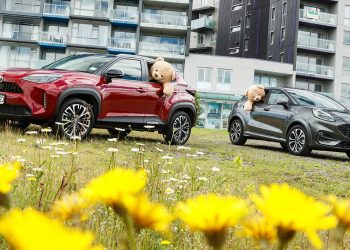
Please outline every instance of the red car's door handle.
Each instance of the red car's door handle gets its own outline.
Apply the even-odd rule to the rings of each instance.
[[[137,92],[142,93],[146,92],[147,91],[143,88],[141,87],[137,89]]]

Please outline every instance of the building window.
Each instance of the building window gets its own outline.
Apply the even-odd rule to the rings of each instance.
[[[343,57],[343,63],[342,67],[343,71],[343,76],[348,77],[350,77],[350,57]]]
[[[245,38],[244,45],[244,51],[248,51],[249,47],[249,38]]]
[[[350,45],[350,31],[344,31],[343,44],[348,45]]]
[[[230,56],[231,55],[238,54],[240,52],[240,48],[238,47],[234,47],[236,48],[230,48],[229,51]]]
[[[250,28],[251,22],[251,15],[246,15],[245,23],[245,27],[248,28]]]
[[[250,5],[251,4],[251,0],[247,0],[247,5]]]
[[[274,20],[276,19],[276,8],[274,7],[272,7],[271,15],[271,19]]]
[[[341,86],[341,101],[347,104],[350,104],[350,84],[342,83]]]
[[[236,11],[242,9],[242,4],[238,4],[240,5],[236,5],[232,6],[232,11]]]
[[[228,69],[218,69],[218,73],[217,84],[216,89],[220,91],[230,91],[231,87],[231,74],[232,70]]]
[[[349,26],[350,26],[350,5],[346,5],[345,8],[344,21],[344,25]]]
[[[313,91],[318,92],[323,92],[324,86],[322,83],[315,81],[303,81],[299,80],[297,81],[296,82],[296,88],[301,89]]]
[[[257,84],[262,85],[266,87],[284,87],[285,83],[285,79],[282,77],[271,75],[259,73],[255,73],[254,78],[254,83]]]
[[[283,2],[282,10],[282,14],[285,15],[286,15],[287,11],[287,2],[285,2],[287,1]]]
[[[211,89],[212,73],[212,68],[203,67],[199,67],[198,70],[198,74],[197,79],[198,77],[197,88],[200,89],[209,90]]]
[[[231,33],[238,32],[241,30],[241,26],[240,25],[238,26],[232,26],[231,29]]]
[[[215,32],[214,31],[211,35],[211,43],[215,43],[217,39],[217,33]]]
[[[281,54],[280,52],[280,62],[283,63],[285,62],[284,53],[283,51]]]
[[[270,34],[270,44],[272,45],[274,42],[274,31],[271,31]]]
[[[203,45],[205,40],[205,34],[201,33],[198,33],[197,38],[197,44],[199,45]]]
[[[281,40],[284,40],[286,35],[286,29],[287,28],[283,27],[281,29]]]

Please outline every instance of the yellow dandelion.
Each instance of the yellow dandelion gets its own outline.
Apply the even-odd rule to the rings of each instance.
[[[1,165],[0,166],[0,192],[1,194],[5,194],[11,191],[12,187],[11,184],[18,176],[18,172],[21,166],[21,164],[17,161],[13,163],[8,163]]]
[[[308,196],[296,189],[286,184],[273,184],[270,186],[261,186],[260,191],[261,195],[252,195],[252,199],[257,207],[263,214],[269,222],[277,227],[280,243],[286,244],[290,240],[293,238],[296,232],[305,232],[313,245],[317,248],[321,248],[323,244],[317,232],[317,231],[330,229],[335,227],[336,223],[336,217],[329,215],[330,207],[322,203],[317,201],[313,198]]]
[[[78,231],[80,230],[66,228],[64,225],[57,221],[49,218],[43,214],[30,208],[23,211],[16,209],[10,211],[7,215],[0,219],[0,233],[6,240],[13,250],[63,250],[61,249],[70,250],[102,250],[103,248],[98,246],[94,248],[92,244],[94,238],[92,233]]]
[[[210,245],[216,249],[220,249],[224,245],[227,229],[235,226],[242,217],[246,214],[247,206],[244,200],[231,196],[219,196],[212,194],[207,195],[201,195],[195,198],[190,199],[185,202],[178,203],[176,210],[177,216],[187,224],[191,231],[200,231],[204,233]]]
[[[241,157],[237,156],[238,157],[235,157],[234,161],[233,159],[234,164],[241,165],[243,164],[243,161]]]
[[[88,216],[87,215],[86,210],[89,206],[90,205],[87,200],[83,198],[80,194],[76,193],[72,194],[63,196],[64,197],[60,200],[56,200],[53,205],[52,208],[52,213],[55,217],[56,216],[62,220],[69,220],[71,219],[75,221],[82,221],[86,220]]]
[[[328,200],[330,200],[329,201],[333,207],[333,214],[335,215],[338,220],[339,224],[341,224],[347,230],[349,230],[350,228],[350,200],[348,199],[338,199],[334,196],[330,196]]]
[[[259,244],[266,247],[268,244],[274,242],[277,238],[277,231],[276,227],[272,224],[264,217],[258,216],[257,215],[250,218],[243,223],[243,227],[242,231],[239,232],[239,236],[247,236],[253,239]]]
[[[83,188],[82,192],[83,196],[92,202],[103,203],[114,208],[116,212],[120,214],[124,212],[124,204],[123,206],[124,199],[130,195],[133,195],[138,193],[143,189],[146,184],[146,173],[142,170],[136,171],[129,169],[115,169],[108,172],[101,176],[94,179]]]
[[[163,205],[151,202],[145,193],[136,197],[129,196],[129,197],[125,199],[125,207],[128,213],[133,220],[135,226],[138,231],[144,228],[148,228],[152,229],[161,233],[168,233],[169,225],[172,221],[172,217],[168,211]]]

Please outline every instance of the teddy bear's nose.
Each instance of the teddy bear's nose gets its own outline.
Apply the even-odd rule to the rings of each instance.
[[[153,75],[156,77],[158,77],[158,74],[156,73]]]

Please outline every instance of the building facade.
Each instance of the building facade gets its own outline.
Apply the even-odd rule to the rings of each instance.
[[[114,54],[123,53],[135,54],[152,57],[162,56],[171,63],[178,71],[183,72],[185,56],[188,50],[190,32],[191,0],[73,0],[69,1],[57,0],[0,0],[0,68],[15,67],[39,67],[68,55],[90,52],[95,53],[110,53]]]
[[[219,10],[216,55],[252,58],[257,58],[269,61],[293,64],[296,72],[296,81],[294,87],[325,93],[346,104],[350,104],[350,27],[350,2],[345,0],[233,0],[231,1],[220,1]]]
[[[216,129],[223,129],[227,128],[227,119],[232,109],[234,103],[242,98],[248,87],[254,84],[261,84],[265,86],[276,86],[293,87],[295,82],[295,72],[292,64],[281,63],[277,62],[271,62],[259,59],[240,58],[234,57],[194,54],[190,53],[186,60],[184,76],[186,80],[191,86],[197,90],[201,100],[201,106],[204,111],[200,117],[198,126],[201,127]]]

